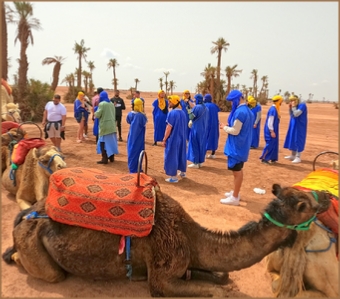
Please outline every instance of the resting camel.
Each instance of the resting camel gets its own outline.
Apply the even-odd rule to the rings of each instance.
[[[13,121],[19,123],[21,123],[21,118],[20,113],[19,104],[11,103],[7,103],[2,106],[2,119],[6,121]]]
[[[63,159],[62,155],[55,146],[43,146],[43,147],[31,149],[26,156],[25,161],[22,165],[19,165],[15,173],[15,184],[11,177],[11,167],[6,168],[2,175],[2,184],[5,189],[16,196],[16,200],[22,210],[29,208],[37,201],[39,201],[45,198],[47,194],[50,174],[58,170],[66,167],[66,164]],[[6,163],[9,164],[9,151],[7,148],[7,159]]]
[[[196,279],[188,280],[183,279],[188,270],[192,272],[192,277],[225,284],[229,272],[249,267],[263,259],[266,255],[280,247],[292,246],[297,234],[295,230],[275,225],[263,215],[259,222],[251,221],[236,231],[222,232],[211,231],[201,226],[191,218],[177,201],[161,192],[157,186],[154,189],[156,197],[154,225],[149,235],[139,238],[131,237],[131,252],[132,280],[147,279],[151,296],[180,297],[205,297],[212,296],[216,290],[215,286],[199,284]],[[41,215],[46,215],[45,200],[38,202],[28,210],[23,211],[17,216],[13,233],[14,245],[3,254],[3,259],[8,263],[14,260],[32,276],[48,282],[59,282],[64,280],[68,272],[74,275],[108,280],[123,278],[127,276],[125,254],[118,255],[120,236],[106,232],[58,223],[48,218],[38,218],[27,220],[21,220],[26,215],[34,211]],[[313,219],[316,213],[324,211],[329,205],[329,194],[318,191],[319,204],[314,198],[312,193],[301,191],[290,187],[284,188],[274,183],[272,192],[277,197],[267,205],[265,210],[272,218],[285,225],[296,225]]]
[[[339,288],[338,284],[339,278],[339,271],[337,255],[338,215],[338,202],[337,198],[332,198],[330,207],[325,212],[318,214],[318,221],[312,223],[309,230],[305,231],[299,231],[295,242],[292,247],[280,248],[270,254],[266,257],[267,268],[272,278],[272,290],[276,297],[339,297]],[[295,188],[322,190],[327,190],[333,196],[338,196],[338,171],[324,168],[311,173],[302,181],[294,185]]]

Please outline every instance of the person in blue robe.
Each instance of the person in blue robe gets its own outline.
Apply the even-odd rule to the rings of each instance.
[[[262,163],[267,164],[274,163],[278,161],[279,141],[279,134],[280,112],[280,107],[282,103],[283,99],[281,95],[277,95],[272,98],[273,104],[269,109],[267,113],[266,121],[264,127],[264,136],[266,144],[260,157]]]
[[[196,94],[194,98],[195,98],[195,105],[191,111],[191,115],[192,119],[190,119],[189,124],[191,128],[188,144],[187,159],[193,163],[187,166],[193,168],[200,168],[205,160],[206,151],[207,131],[209,119],[209,112],[207,108],[203,102],[203,96],[200,94]]]
[[[261,116],[261,112],[262,108],[259,102],[258,104],[256,100],[253,96],[248,96],[247,102],[248,106],[251,110],[254,116],[254,122],[252,132],[252,139],[250,147],[251,149],[255,149],[259,147],[260,134]]]
[[[224,153],[227,157],[227,168],[233,172],[234,180],[234,190],[225,193],[226,198],[221,199],[220,202],[227,205],[239,205],[240,197],[240,191],[243,180],[243,170],[244,163],[248,160],[249,154],[253,123],[254,123],[254,117],[245,100],[241,91],[237,90],[233,90],[229,94],[226,99],[233,102],[232,105],[231,117],[228,118],[228,126],[220,122],[220,128],[224,130],[228,135],[224,149]]]
[[[130,124],[127,141],[128,168],[130,173],[138,173],[138,164],[139,158],[141,151],[145,149],[145,138],[147,118],[143,111],[143,101],[137,97],[134,101],[133,109],[135,110],[129,112],[126,118],[127,123]],[[142,172],[142,165],[141,170]]]
[[[214,159],[216,157],[215,153],[218,147],[219,135],[219,121],[218,114],[220,110],[220,108],[214,103],[212,103],[212,97],[210,94],[206,94],[203,100],[209,112],[209,120],[207,130],[207,136],[206,151],[211,150],[211,154],[210,154],[206,157]]]
[[[153,146],[157,146],[157,141],[162,141],[165,132],[167,115],[168,113],[168,100],[165,99],[165,92],[161,89],[158,93],[158,98],[154,100],[152,104],[153,108],[152,115],[153,113],[154,136],[154,141]]]
[[[186,157],[186,134],[187,120],[185,114],[180,105],[180,100],[179,96],[175,95],[168,96],[169,102],[169,107],[173,109],[168,113],[166,123],[167,121],[167,125],[165,133],[162,144],[165,148],[164,155],[164,168],[166,175],[171,176],[164,181],[171,183],[178,183],[178,178],[176,177],[178,169],[179,171],[178,175],[182,178],[186,178],[186,170],[187,166]]]
[[[181,101],[180,99],[180,104],[182,108],[182,109],[185,113],[187,121],[187,125],[189,123],[190,119],[189,115],[191,114],[191,110],[194,106],[195,104],[193,100],[191,98],[190,91],[188,90],[184,90],[182,97]],[[190,132],[191,129],[187,126],[186,129],[186,138],[187,142],[189,140]]]
[[[284,157],[287,159],[292,160],[292,163],[301,163],[301,154],[305,147],[307,132],[307,126],[308,122],[307,117],[307,107],[305,103],[299,103],[299,99],[296,95],[292,95],[294,96],[289,97],[290,102],[289,106],[290,120],[288,129],[284,144],[284,148],[291,150],[291,155]]]

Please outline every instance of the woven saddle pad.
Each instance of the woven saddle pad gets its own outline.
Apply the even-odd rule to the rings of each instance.
[[[104,172],[97,169],[79,167],[75,168],[67,168],[57,171],[50,176],[50,181],[47,200],[46,198],[46,212],[49,217],[58,222],[111,233],[124,236],[130,236],[143,237],[147,235],[151,232],[154,222],[155,204],[156,200],[155,196],[155,187],[159,187],[157,182],[152,178],[143,173],[140,174],[140,186],[137,186],[137,174],[113,174]]]

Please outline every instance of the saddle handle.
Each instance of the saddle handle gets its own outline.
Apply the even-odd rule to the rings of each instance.
[[[137,181],[137,187],[140,187],[140,176],[141,168],[143,160],[144,155],[145,157],[145,169],[144,173],[147,174],[147,168],[148,164],[147,155],[145,151],[146,150],[142,150],[140,153],[138,163]]]
[[[339,154],[338,152],[330,151],[324,151],[320,153],[314,158],[313,163],[313,171],[315,171],[315,165],[318,158],[319,157],[322,155],[327,154],[334,154],[339,155]]]
[[[38,127],[38,128],[40,132],[40,139],[44,138],[43,137],[43,133],[41,127],[36,123],[31,121],[27,121],[22,123],[18,126],[17,131],[18,134],[19,132],[19,130],[22,125],[27,124],[32,124]]]

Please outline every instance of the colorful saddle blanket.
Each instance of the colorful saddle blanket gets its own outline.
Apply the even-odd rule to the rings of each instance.
[[[140,174],[140,183],[137,187],[137,174],[113,174],[94,169],[78,167],[79,168],[67,168],[57,171],[50,176],[50,181],[47,200],[46,201],[46,212],[49,217],[58,222],[70,225],[74,225],[124,236],[131,236],[142,237],[146,236],[151,232],[154,221],[155,206],[156,200],[155,187],[159,188],[158,183],[152,178],[143,173]]]

